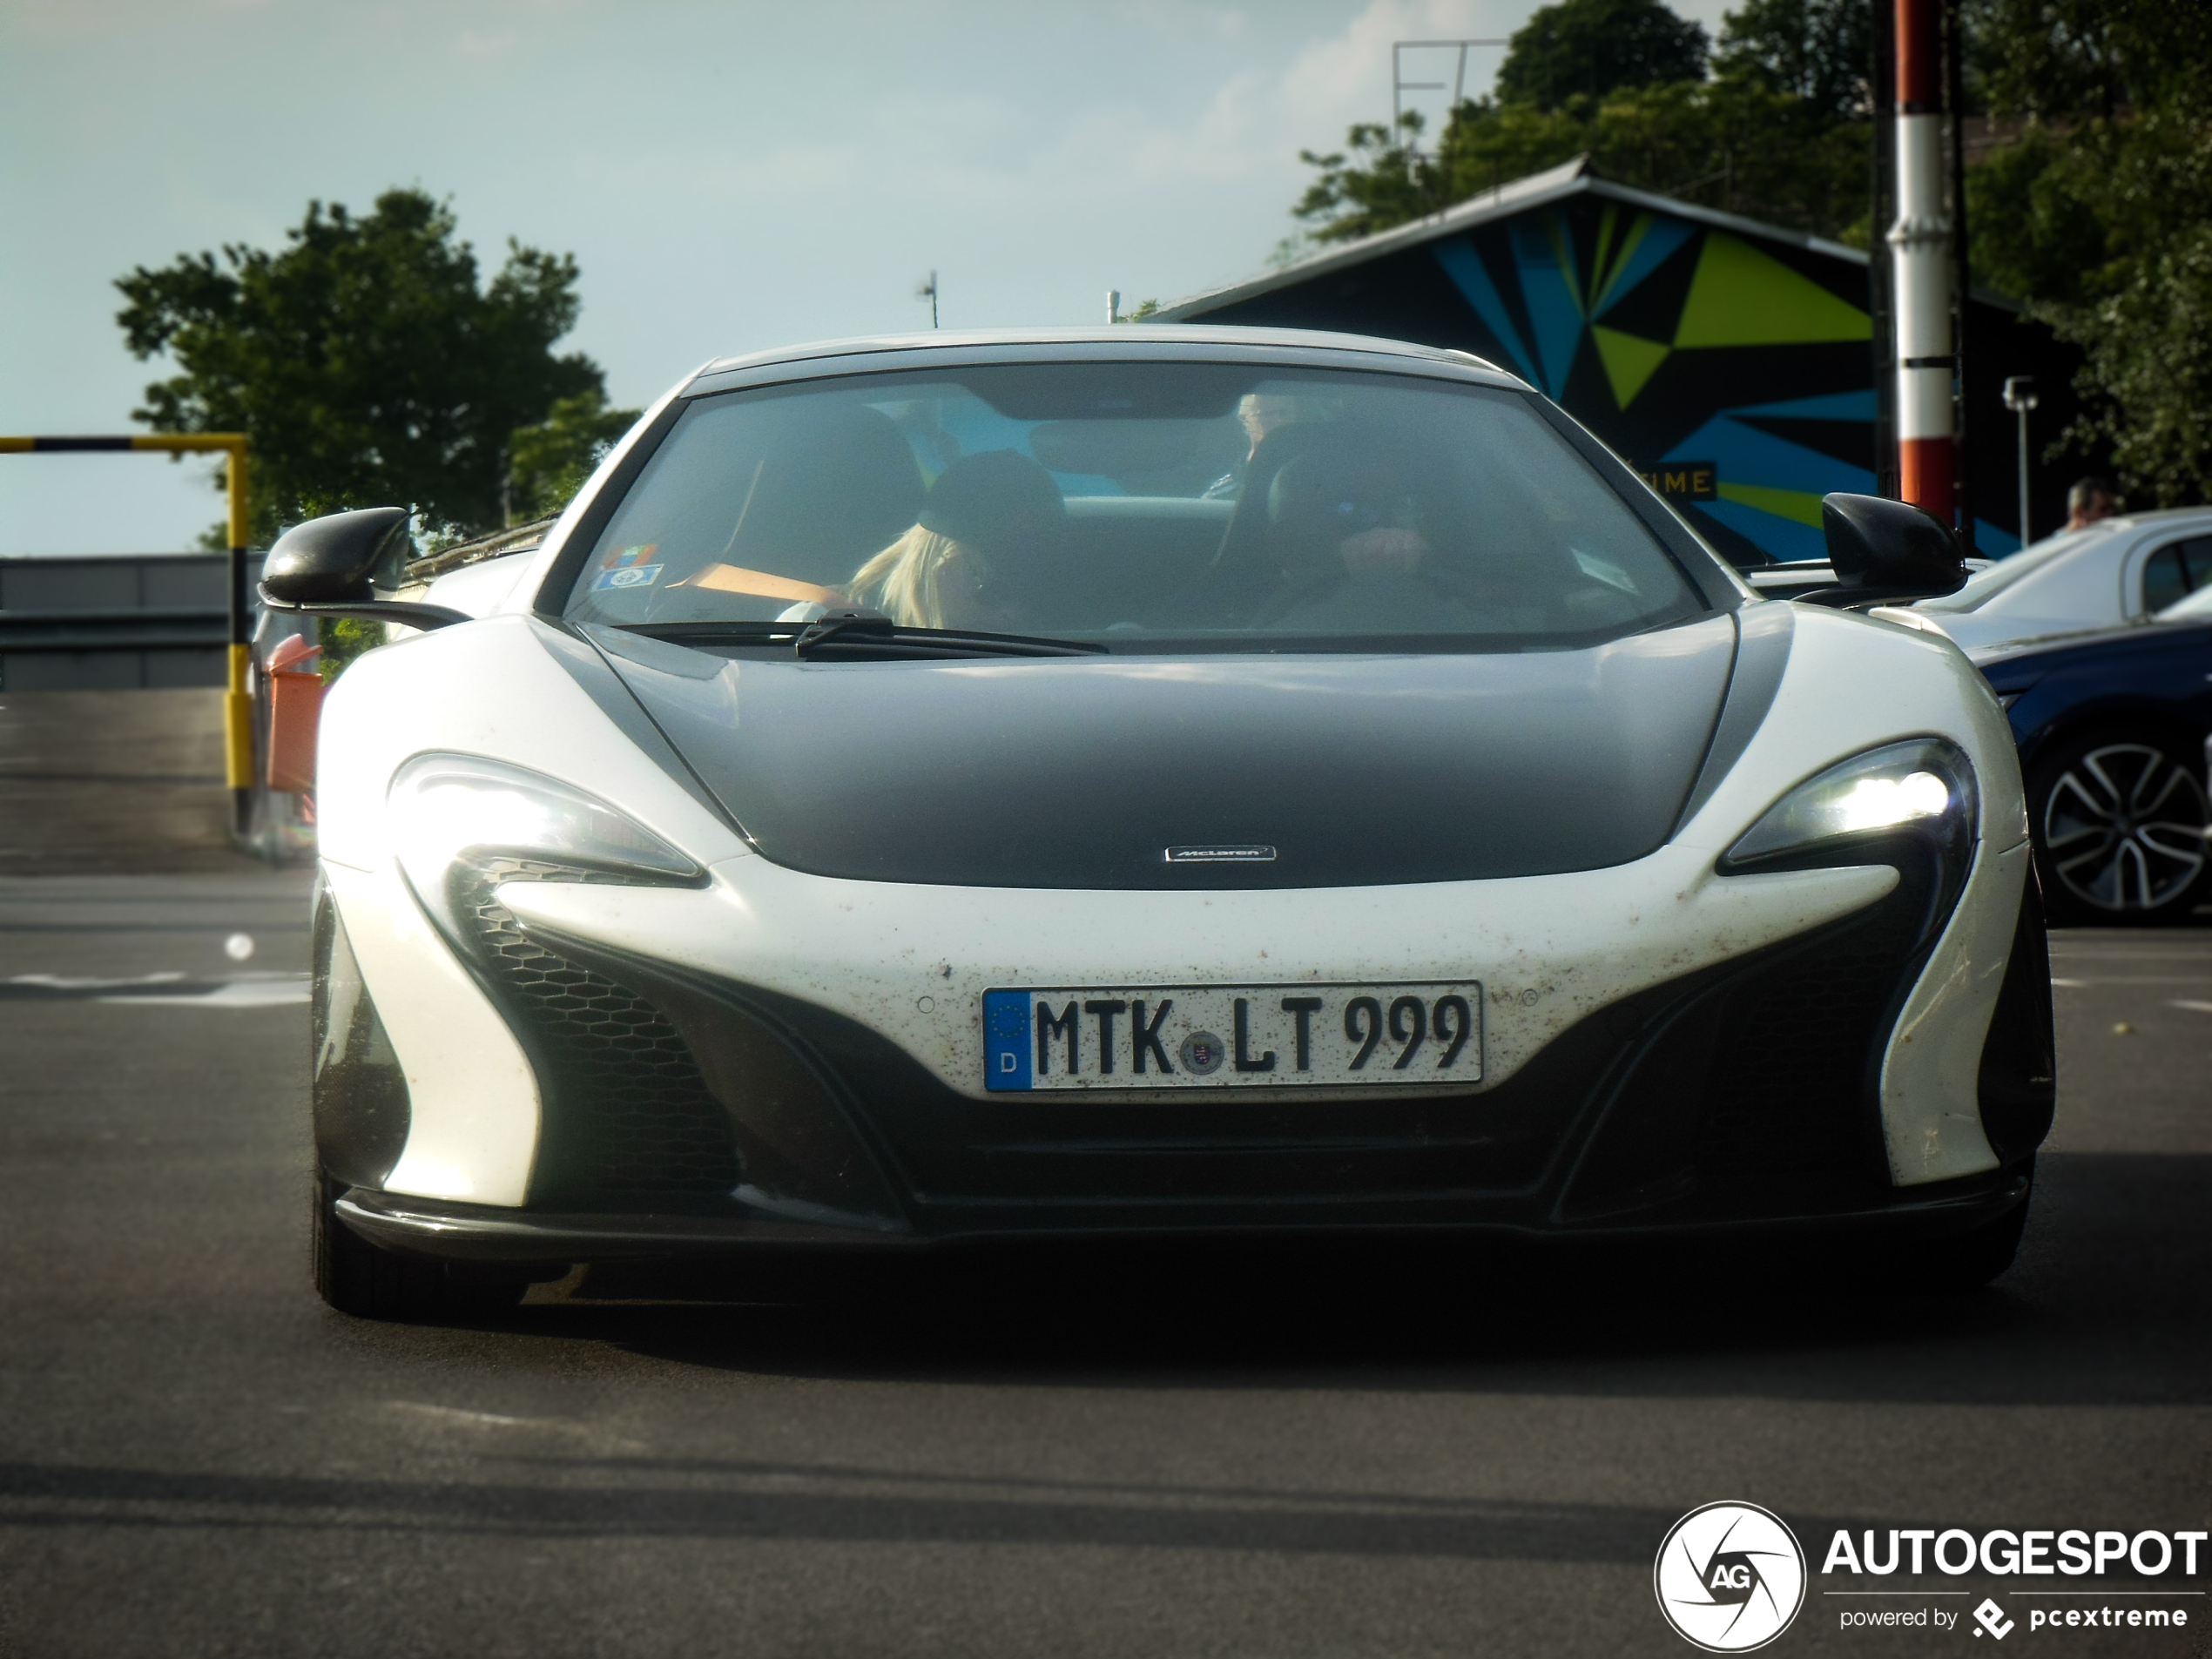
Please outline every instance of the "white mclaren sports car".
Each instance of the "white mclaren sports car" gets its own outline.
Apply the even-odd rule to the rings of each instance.
[[[1930,1283],[1979,1282],[2011,1261],[2054,1098],[2047,965],[2012,732],[1985,680],[1951,642],[1863,615],[1965,580],[1949,532],[1909,506],[1841,496],[1825,504],[1838,586],[1790,603],[1759,598],[1615,456],[1526,383],[1463,354],[1318,334],[1125,327],[841,342],[711,363],[654,406],[535,550],[447,576],[419,603],[397,600],[408,515],[368,509],[300,525],[273,550],[262,592],[273,612],[370,617],[417,630],[352,664],[321,712],[314,994],[315,1282],[345,1312],[405,1318],[508,1300],[577,1264],[812,1246],[893,1250],[1043,1234],[1434,1229],[1598,1238],[1812,1229],[1919,1264]]]

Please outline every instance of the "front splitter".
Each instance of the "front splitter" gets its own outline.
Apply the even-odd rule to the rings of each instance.
[[[1157,1205],[1117,1206],[1111,1215],[1087,1206],[984,1206],[958,1216],[947,1205],[919,1231],[872,1218],[807,1218],[751,1205],[711,1215],[525,1211],[351,1189],[335,1202],[336,1217],[354,1232],[387,1250],[455,1261],[511,1264],[672,1259],[787,1249],[908,1250],[990,1239],[1378,1236],[1426,1232],[1460,1238],[1488,1234],[1504,1240],[1622,1241],[1759,1235],[1797,1239],[1823,1234],[1896,1241],[1949,1236],[1995,1219],[2027,1199],[2031,1176],[2020,1168],[1964,1181],[1878,1207],[1817,1213],[1655,1219],[1630,1224],[1544,1224],[1476,1213],[1466,1204],[1408,1204],[1397,1217],[1346,1214],[1340,1206],[1229,1206],[1203,1217]]]

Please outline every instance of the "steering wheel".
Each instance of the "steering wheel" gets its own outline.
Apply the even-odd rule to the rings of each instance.
[[[1258,606],[1250,616],[1248,626],[1270,627],[1299,609],[1321,603],[1356,577],[1375,573],[1359,571],[1337,564],[1293,583]],[[1469,606],[1480,604],[1470,583],[1459,574],[1424,564],[1408,572],[1390,572],[1416,582],[1442,601]]]

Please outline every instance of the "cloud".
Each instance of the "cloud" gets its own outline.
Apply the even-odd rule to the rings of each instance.
[[[1283,76],[1280,96],[1286,109],[1333,111],[1339,129],[1355,120],[1386,119],[1390,108],[1393,45],[1399,41],[1507,38],[1526,21],[1527,8],[1507,0],[1372,0],[1336,37],[1314,44],[1298,55]],[[1486,91],[1502,56],[1502,49],[1484,47],[1469,51],[1466,90],[1471,97]],[[1437,64],[1451,62],[1455,54],[1441,53],[1405,64],[1409,78],[1434,78]]]
[[[1392,46],[1397,41],[1505,35],[1524,20],[1525,11],[1512,0],[1370,0],[1340,27],[1297,46],[1285,59],[1231,72],[1189,115],[1162,121],[1108,105],[1085,110],[1069,125],[1064,142],[1115,154],[1131,174],[1150,181],[1217,183],[1300,178],[1299,150],[1330,148],[1353,122],[1386,120],[1391,107]],[[1467,90],[1471,95],[1486,88],[1501,52],[1470,54]]]
[[[311,197],[362,207],[381,189],[410,180],[455,203],[465,234],[494,266],[508,235],[579,258],[586,308],[573,346],[604,363],[617,398],[636,401],[712,352],[914,325],[927,314],[911,288],[934,266],[944,273],[946,325],[1090,320],[1106,288],[1166,300],[1259,271],[1311,175],[1298,152],[1339,147],[1350,124],[1388,118],[1393,41],[1510,35],[1537,0],[816,0],[806,5],[708,0],[0,0],[0,122],[23,152],[0,256],[17,327],[0,329],[0,399],[16,424],[120,428],[155,367],[129,360],[114,324],[116,274],[231,240],[277,247]],[[3,469],[0,543],[43,547],[186,543],[210,516],[197,480],[175,509],[89,517],[66,469]],[[1501,53],[1472,57],[1469,91],[1486,87]],[[1710,24],[1729,0],[1673,0]],[[150,492],[174,473],[125,469]]]
[[[625,197],[678,198],[698,206],[747,206],[772,201],[813,202],[859,187],[870,173],[873,153],[853,141],[831,144],[781,143],[760,152],[739,147],[719,151],[682,144],[612,154],[593,145],[580,148],[574,164],[577,183],[618,192]]]

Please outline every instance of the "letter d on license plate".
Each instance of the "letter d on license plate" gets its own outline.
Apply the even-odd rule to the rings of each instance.
[[[992,988],[984,994],[984,1068],[987,1087],[993,1091],[1250,1087],[1353,1087],[1480,1082],[1483,1057],[1481,986],[1473,981],[1352,984]]]

